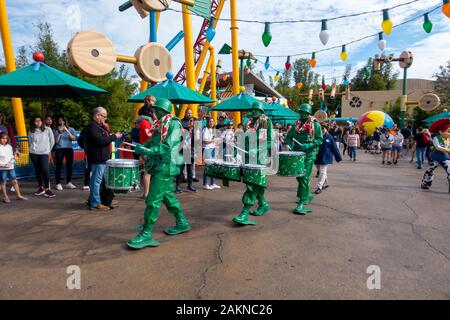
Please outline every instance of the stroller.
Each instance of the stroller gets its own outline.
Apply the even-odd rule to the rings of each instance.
[[[374,138],[373,136],[369,136],[366,141],[366,153],[375,154],[377,153],[377,147],[378,143]]]

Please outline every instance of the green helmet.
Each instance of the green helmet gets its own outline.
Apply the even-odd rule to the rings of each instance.
[[[312,109],[311,105],[307,104],[308,103],[303,103],[301,106],[300,104],[299,111],[301,111],[305,112],[309,114],[312,114]]]
[[[171,113],[172,111],[172,104],[170,101],[170,100],[163,98],[158,98],[154,106],[154,108],[158,108],[163,110],[168,113]]]
[[[255,110],[253,109],[259,110],[264,113],[263,103],[262,105],[262,103],[258,101],[259,102],[254,102],[251,106],[250,110]]]

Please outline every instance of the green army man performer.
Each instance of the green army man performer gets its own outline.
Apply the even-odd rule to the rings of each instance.
[[[179,145],[181,142],[182,133],[181,135],[182,126],[181,122],[171,114],[172,106],[171,102],[166,99],[157,99],[154,109],[158,120],[154,125],[152,139],[142,145],[137,145],[135,149],[136,154],[146,156],[146,168],[151,177],[149,192],[146,198],[146,207],[144,215],[144,224],[141,232],[127,243],[129,247],[136,249],[159,246],[159,242],[153,239],[152,234],[153,225],[156,223],[161,201],[165,204],[167,209],[174,217],[176,221],[176,226],[163,230],[167,235],[174,235],[189,231],[191,228],[183,213],[179,202],[175,196],[174,191],[174,177],[179,174],[182,157],[179,151]]]
[[[266,165],[269,158],[269,152],[271,148],[274,134],[272,122],[264,113],[263,105],[259,102],[253,103],[249,112],[246,113],[249,120],[246,126],[245,145],[245,149],[248,153],[245,156],[245,164],[249,163],[249,159],[256,158],[259,165]],[[246,191],[243,196],[242,201],[244,205],[241,213],[233,218],[233,221],[238,224],[249,225],[253,225],[257,223],[248,220],[249,213],[254,216],[259,216],[263,215],[270,210],[269,204],[264,197],[264,193],[267,186],[267,177],[257,183],[246,183]],[[254,135],[255,145],[251,146],[248,135]],[[258,208],[254,211],[249,211],[254,204],[258,199]]]
[[[292,151],[300,151],[305,153],[305,176],[297,177],[298,185],[297,193],[298,201],[298,206],[294,209],[294,213],[305,215],[312,211],[311,209],[305,208],[305,205],[309,204],[314,198],[310,191],[310,178],[315,159],[323,139],[322,134],[321,125],[312,118],[312,109],[311,105],[304,103],[299,107],[300,118],[296,121],[294,125],[287,134],[285,141]]]

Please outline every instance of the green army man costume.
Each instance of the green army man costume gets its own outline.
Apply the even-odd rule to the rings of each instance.
[[[136,249],[159,246],[159,242],[153,239],[152,234],[153,225],[156,223],[161,201],[165,204],[167,209],[174,217],[176,221],[176,226],[163,230],[167,235],[174,235],[189,231],[191,228],[183,213],[179,202],[175,196],[173,178],[180,173],[179,165],[182,160],[182,156],[179,151],[179,145],[181,142],[181,136],[182,125],[179,119],[175,118],[171,113],[172,105],[170,101],[166,99],[158,99],[154,107],[156,116],[159,120],[154,124],[152,137],[149,141],[142,145],[137,145],[135,149],[135,154],[147,156],[146,165],[147,171],[151,176],[149,191],[145,201],[146,205],[144,216],[144,224],[141,232],[127,243],[129,247]]]
[[[256,149],[251,150],[249,138],[244,136],[245,138],[245,150],[248,152],[245,156],[245,164],[249,163],[250,159],[250,155],[255,156],[259,165],[267,165],[265,162],[269,157],[274,134],[272,122],[264,113],[263,105],[259,102],[255,102],[247,114],[249,120],[246,126],[247,132],[256,136]],[[242,198],[243,205],[244,205],[241,213],[233,218],[233,221],[238,224],[247,225],[255,225],[256,223],[248,220],[248,215],[259,216],[263,215],[270,210],[270,207],[264,196],[265,190],[267,186],[267,179],[265,179],[264,183],[258,185],[256,184],[246,183],[246,191]],[[257,199],[258,203],[258,208],[254,211],[250,211],[250,209],[255,203]],[[267,143],[260,143],[266,139]]]
[[[311,117],[312,109],[311,105],[305,103],[301,105],[299,109],[300,117],[289,131],[285,140],[287,145],[294,151],[300,151],[305,153],[305,175],[301,177],[297,177],[298,185],[297,193],[298,201],[298,206],[294,209],[294,213],[305,215],[312,211],[304,206],[309,204],[314,198],[310,191],[310,178],[315,159],[323,139],[321,125]],[[299,143],[301,144],[296,143],[294,139]]]

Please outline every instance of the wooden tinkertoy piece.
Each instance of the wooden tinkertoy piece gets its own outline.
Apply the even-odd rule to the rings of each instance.
[[[83,31],[78,33],[69,41],[67,52],[68,52],[69,62],[81,72],[86,75],[95,77],[105,75],[113,70],[117,62],[133,63],[136,71],[142,79],[148,82],[160,82],[166,80],[166,73],[172,70],[173,65],[172,58],[168,50],[160,44],[156,43],[147,43],[138,48],[133,56],[118,55],[116,52],[112,43],[106,36],[99,32],[95,31]]]

